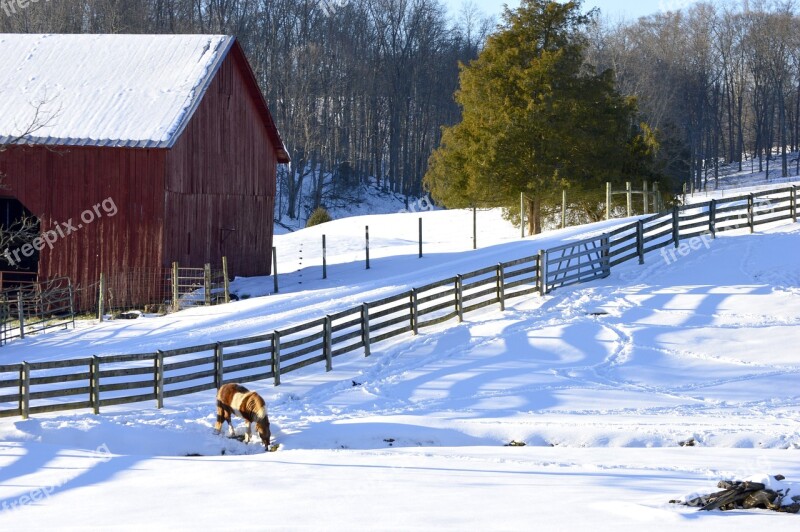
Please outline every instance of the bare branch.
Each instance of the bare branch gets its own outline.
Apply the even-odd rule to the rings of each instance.
[[[21,127],[16,127],[22,131],[12,137],[4,144],[0,144],[0,152],[5,151],[9,145],[25,144],[27,139],[40,130],[51,125],[61,112],[60,108],[52,112],[46,112],[45,107],[51,103],[46,94],[39,100],[30,104],[34,110],[33,117],[29,120],[28,124]]]

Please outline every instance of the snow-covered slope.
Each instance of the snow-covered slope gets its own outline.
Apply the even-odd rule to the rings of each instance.
[[[276,389],[269,381],[251,384],[268,400],[273,435],[283,448],[275,453],[212,434],[214,393],[208,392],[168,400],[163,411],[146,404],[104,409],[100,416],[83,413],[0,420],[0,528],[10,529],[55,523],[77,529],[139,528],[156,523],[166,528],[213,529],[239,507],[244,528],[278,530],[519,530],[535,526],[548,530],[751,530],[756,527],[794,528],[797,516],[759,512],[707,513],[667,503],[688,493],[714,491],[718,479],[781,473],[791,482],[800,480],[800,395],[796,389],[800,366],[800,225],[788,224],[752,235],[733,230],[675,260],[654,252],[643,267],[631,262],[617,267],[607,279],[519,300],[505,312],[494,309],[467,315],[464,324],[451,323],[375,345],[369,359],[357,353],[340,358],[330,374],[314,366],[286,376]],[[282,244],[285,293],[256,298],[258,290],[269,291],[271,279],[239,281],[238,292],[250,291],[251,298],[228,306],[192,310],[169,316],[42,336],[2,348],[6,361],[134,351],[253,334],[425,282],[513,258],[603,229],[617,221],[515,241],[516,230],[485,212],[478,251],[471,251],[471,213],[425,213],[426,258],[416,258],[417,214],[385,216],[390,231],[382,232],[381,217],[357,219],[286,236]],[[329,239],[329,280],[322,280],[315,244],[325,231]],[[372,270],[361,263],[363,229],[369,223],[374,242]]]

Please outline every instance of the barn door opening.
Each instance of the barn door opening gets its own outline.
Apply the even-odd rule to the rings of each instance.
[[[6,288],[14,284],[34,281],[39,267],[40,253],[33,244],[34,239],[40,234],[40,221],[21,203],[15,198],[2,197],[0,201],[0,275],[0,288]]]

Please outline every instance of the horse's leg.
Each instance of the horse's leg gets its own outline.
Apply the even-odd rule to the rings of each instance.
[[[229,426],[229,436],[231,437],[235,437],[235,430],[233,426],[233,417],[230,408],[227,408],[225,412],[226,418],[226,420]]]
[[[246,422],[246,427],[245,442],[249,444],[251,437],[251,431],[252,423],[249,421],[245,420]]]
[[[217,409],[216,407],[217,415],[216,422],[214,428],[214,434],[220,434],[223,423],[225,419],[224,410],[220,401],[217,401]]]
[[[231,414],[231,410],[229,406],[222,403],[218,401],[217,406],[217,421],[215,425],[215,431],[218,435],[221,431],[222,427],[225,422],[227,422],[229,426],[228,432],[231,437],[235,435],[232,423]]]

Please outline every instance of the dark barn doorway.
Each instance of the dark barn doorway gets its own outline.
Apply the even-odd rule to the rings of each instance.
[[[39,251],[31,246],[27,246],[39,232],[40,224],[39,220],[17,199],[12,197],[0,197],[0,230],[2,234],[0,254],[0,272],[3,276],[0,280],[1,288],[6,288],[10,284],[34,281],[39,268]],[[28,220],[28,224],[22,236],[14,238],[15,234],[19,234],[23,220]]]

